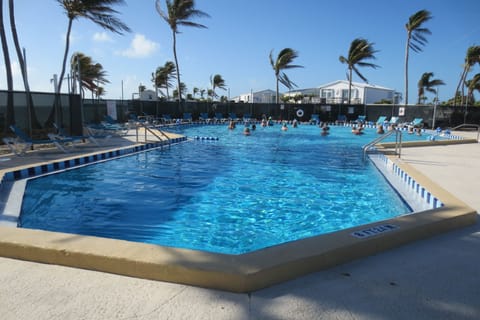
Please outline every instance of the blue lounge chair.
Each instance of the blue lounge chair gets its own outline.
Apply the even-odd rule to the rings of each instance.
[[[366,119],[366,116],[364,115],[359,115],[355,121],[357,123],[363,123],[361,124],[365,123]]]
[[[412,125],[414,127],[423,127],[423,118],[416,118],[409,124]]]
[[[231,112],[229,114],[229,120],[231,120],[235,121],[239,119],[235,113]]]
[[[310,120],[310,122],[313,122],[315,124],[319,124],[320,122],[319,114],[312,114]]]
[[[210,122],[211,119],[209,118],[208,113],[200,113],[199,118],[200,121],[206,122]]]
[[[224,122],[226,120],[222,113],[215,113],[214,119],[216,120],[214,121],[220,122]]]
[[[338,115],[337,121],[335,122],[340,123],[344,123],[348,120],[347,119],[346,115]]]
[[[168,123],[172,123],[173,119],[172,119],[171,115],[167,114],[162,114],[162,119],[161,117],[162,122],[166,124]]]
[[[376,123],[377,125],[379,124],[383,125],[386,120],[386,116],[381,116],[377,119]]]
[[[61,141],[57,141],[49,137],[49,139],[44,139],[36,140],[32,139],[24,132],[19,128],[14,125],[11,125],[10,128],[16,136],[15,138],[2,138],[7,147],[15,154],[19,156],[25,155],[27,150],[35,145],[53,144],[59,149],[64,152],[68,152],[65,148],[65,144],[73,142],[72,140],[66,139]]]
[[[183,120],[187,122],[192,122],[192,114],[190,113],[184,113],[183,116]]]
[[[399,117],[391,117],[391,118],[388,122],[388,124],[393,126],[397,125],[399,121]]]
[[[245,113],[243,116],[243,120],[244,122],[248,122],[252,120],[251,118],[251,114],[249,113]]]

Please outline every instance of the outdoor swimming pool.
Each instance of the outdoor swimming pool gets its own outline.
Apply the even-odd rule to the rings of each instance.
[[[241,125],[231,132],[224,126],[189,127],[180,131],[188,136],[219,137],[218,141],[196,140],[161,150],[154,150],[119,159],[30,180],[26,188],[19,223],[21,227],[113,238],[221,253],[239,254],[299,239],[332,232],[346,228],[386,219],[411,212],[410,208],[398,196],[371,163],[362,161],[362,146],[377,136],[373,128],[361,136],[353,136],[348,127],[332,127],[328,136],[321,136],[318,127],[305,125],[282,132],[277,126],[258,128],[248,137],[243,135]]]

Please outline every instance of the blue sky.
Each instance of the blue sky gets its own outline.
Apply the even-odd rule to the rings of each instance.
[[[428,9],[434,18],[425,25],[433,33],[428,38],[429,42],[421,53],[411,53],[409,67],[409,102],[416,102],[416,84],[422,73],[433,72],[436,78],[444,81],[446,85],[439,88],[439,100],[446,100],[452,97],[459,79],[467,48],[473,45],[480,45],[480,25],[478,21],[480,0],[369,0],[361,1],[347,0],[339,1],[305,0],[292,1],[282,0],[196,0],[196,7],[209,14],[211,18],[200,18],[195,21],[206,25],[208,29],[182,27],[176,41],[182,82],[186,83],[189,93],[195,87],[209,89],[210,75],[221,74],[230,90],[226,91],[217,90],[217,94],[233,97],[243,93],[275,88],[275,79],[268,57],[272,48],[275,56],[282,48],[291,47],[299,52],[299,57],[295,62],[305,68],[287,70],[288,76],[301,88],[309,88],[346,78],[346,66],[339,62],[339,55],[347,55],[351,40],[361,37],[375,44],[378,69],[364,68],[360,70],[370,83],[390,88],[404,93],[404,62],[406,35],[405,24],[410,16],[419,10]],[[123,36],[106,31],[87,20],[74,20],[69,56],[78,50],[101,64],[107,72],[110,83],[105,86],[106,92],[105,98],[118,99],[122,98],[122,80],[124,99],[130,99],[140,84],[152,89],[151,74],[156,68],[173,59],[171,31],[155,10],[155,0],[127,0],[125,6],[114,7],[121,13],[118,17],[133,30]],[[21,45],[26,49],[31,90],[53,92],[53,86],[50,79],[60,73],[68,20],[61,6],[55,0],[15,0],[17,29]],[[10,53],[15,75],[14,90],[23,90],[15,52],[11,43]],[[8,17],[8,1],[4,1],[4,15],[7,37],[11,38]],[[5,72],[2,59],[1,65],[0,89],[6,89]],[[480,70],[477,65],[470,73],[470,78]],[[362,82],[355,75],[353,81]],[[282,92],[287,90],[281,86]]]

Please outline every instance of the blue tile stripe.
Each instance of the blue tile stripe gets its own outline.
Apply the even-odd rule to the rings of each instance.
[[[433,209],[445,206],[444,205],[439,198],[434,195],[423,186],[419,184],[416,180],[392,161],[386,156],[382,154],[379,154],[375,156],[379,156],[383,160],[387,167],[391,167],[394,174],[399,180],[405,184],[423,200],[429,207]]]
[[[109,159],[113,159],[127,155],[145,151],[149,149],[157,148],[166,145],[163,143],[149,143],[142,145],[138,145],[130,147],[87,156],[80,156],[76,158],[65,160],[60,160],[47,164],[6,172],[0,181],[0,189],[1,189],[4,181],[12,181],[35,177],[35,176],[76,167],[87,164],[91,164]],[[187,140],[186,136],[178,138],[171,139],[171,143],[174,144]]]

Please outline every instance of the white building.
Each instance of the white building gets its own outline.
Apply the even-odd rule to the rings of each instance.
[[[307,103],[348,103],[349,81],[345,80],[338,80],[336,81],[322,85],[317,88],[303,89],[286,93],[285,95],[293,97],[300,94],[304,95],[305,97],[302,102]],[[351,104],[373,104],[378,103],[383,100],[387,100],[392,101],[393,97],[398,100],[399,94],[392,89],[365,83],[352,82],[351,93]],[[400,102],[395,100],[395,103]]]
[[[275,103],[276,93],[275,91],[267,89],[267,90],[260,91],[256,92],[251,92],[246,94],[242,94],[232,99],[235,102],[253,103],[265,103]]]

